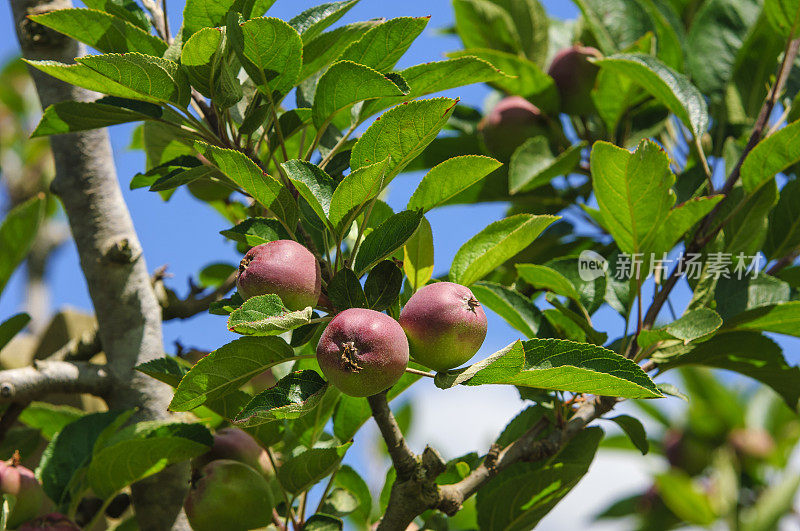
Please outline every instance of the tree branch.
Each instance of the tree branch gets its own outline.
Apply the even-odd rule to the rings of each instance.
[[[108,361],[105,369],[115,381],[107,395],[108,406],[115,409],[136,409],[135,421],[168,418],[167,407],[172,394],[170,387],[133,370],[136,365],[162,356],[161,309],[158,305],[139,241],[119,186],[107,130],[101,129],[50,137],[56,172],[51,188],[61,200],[68,218],[98,322],[100,340]],[[189,464],[179,464],[136,484],[132,488],[138,523],[142,529],[190,529],[181,508],[189,480]],[[86,50],[73,40],[32,21],[26,16],[71,7],[71,0],[11,0],[16,32],[24,57],[36,60],[53,60],[70,64]],[[92,101],[97,95],[89,91],[61,82],[35,69],[30,70],[43,108],[63,100]]]
[[[610,411],[618,401],[616,397],[598,397],[583,404],[572,416],[562,429],[553,430],[545,439],[539,438],[549,422],[545,419],[541,419],[518,439],[503,449],[493,447],[478,467],[458,483],[442,486],[436,485],[436,478],[446,469],[446,464],[434,449],[427,447],[421,456],[415,455],[407,445],[389,408],[385,392],[368,398],[373,415],[384,439],[397,474],[397,478],[391,489],[389,503],[378,527],[378,531],[401,531],[406,529],[418,515],[429,509],[437,509],[451,516],[458,512],[466,500],[503,470],[520,461],[535,461],[553,456],[582,429],[593,420]]]
[[[441,500],[437,508],[448,514],[454,514],[461,506],[465,500],[474,494],[501,471],[520,461],[536,461],[553,456],[582,429],[593,420],[610,411],[617,402],[617,398],[605,397],[598,397],[594,400],[583,404],[572,416],[562,430],[555,429],[545,440],[538,437],[548,424],[547,419],[541,419],[517,440],[499,452],[495,460],[484,459],[483,463],[458,483],[440,487]]]
[[[367,397],[374,418],[387,445],[387,449],[397,473],[397,481],[403,481],[412,477],[418,465],[418,459],[408,446],[403,436],[398,424],[389,407],[386,392]]]
[[[112,387],[113,379],[103,366],[84,362],[46,361],[35,361],[33,366],[0,371],[0,404],[6,404],[16,402],[29,402],[53,393],[88,393],[103,397],[107,396]]]

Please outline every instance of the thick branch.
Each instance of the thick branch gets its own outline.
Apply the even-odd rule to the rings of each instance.
[[[161,310],[156,299],[141,247],[119,186],[107,131],[103,129],[55,136],[50,139],[57,174],[51,188],[61,200],[67,215],[97,319],[100,339],[108,361],[106,369],[115,381],[107,396],[109,407],[116,409],[136,408],[135,421],[166,418],[171,392],[168,386],[134,371],[133,366],[163,355],[161,328]],[[182,503],[188,484],[188,466],[178,465],[135,485],[133,491],[138,523],[144,529],[190,529],[182,512]],[[86,51],[74,41],[31,21],[27,15],[71,7],[70,0],[11,0],[16,30],[23,54],[28,59],[57,61],[69,63]],[[92,101],[97,94],[58,81],[37,70],[31,70],[42,107],[65,100]]]
[[[415,455],[408,446],[403,436],[398,424],[389,407],[385,392],[368,397],[368,401],[374,418],[387,445],[387,449],[397,473],[397,481],[403,481],[412,477],[418,465],[418,461]]]
[[[74,363],[61,361],[36,361],[34,366],[0,371],[0,405],[15,402],[27,402],[40,399],[48,394],[57,393],[88,393],[103,397],[107,396],[112,387],[112,378],[103,366],[81,362]]]

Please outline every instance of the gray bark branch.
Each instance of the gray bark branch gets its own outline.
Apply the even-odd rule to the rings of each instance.
[[[579,407],[562,428],[553,430],[546,438],[540,437],[549,422],[545,419],[541,420],[529,429],[518,439],[503,449],[493,448],[478,467],[458,483],[440,486],[436,484],[436,479],[445,469],[446,465],[437,452],[429,447],[419,456],[414,455],[405,442],[383,394],[368,397],[374,417],[386,442],[394,465],[398,472],[397,479],[392,487],[388,506],[378,526],[378,531],[405,531],[419,514],[429,509],[437,509],[451,516],[458,512],[465,501],[505,469],[521,461],[535,461],[552,457],[578,433],[591,422],[611,410],[618,400],[612,397],[598,397],[585,403]],[[401,467],[404,471],[404,477],[400,472]]]
[[[112,379],[103,366],[82,362],[73,363],[62,361],[36,361],[34,366],[0,371],[0,405],[15,402],[22,403],[40,399],[52,393],[88,393],[105,398],[112,388]]]
[[[109,137],[104,129],[51,137],[56,173],[51,189],[62,201],[78,251],[82,267],[98,321],[100,340],[108,361],[106,369],[116,383],[106,396],[109,406],[116,409],[138,408],[135,420],[163,419],[168,416],[167,407],[171,394],[168,386],[133,370],[137,364],[162,356],[161,310],[156,299],[138,238],[118,184]],[[133,486],[133,495],[139,526],[144,529],[190,529],[181,508],[188,482],[188,465],[169,467],[160,474]],[[11,0],[16,30],[23,54],[27,59],[52,60],[69,63],[86,51],[71,39],[42,27],[26,18],[30,14],[71,7],[70,0]],[[34,69],[32,74],[42,107],[65,100],[85,101],[94,99],[96,95],[83,89],[62,83]]]

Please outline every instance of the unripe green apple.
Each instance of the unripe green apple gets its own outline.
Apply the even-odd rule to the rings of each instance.
[[[554,57],[549,68],[548,73],[554,80],[561,98],[561,110],[567,114],[584,116],[592,113],[594,109],[591,92],[594,86],[599,67],[588,60],[592,58],[601,58],[602,54],[597,49],[577,44],[560,50]]]
[[[483,343],[487,332],[487,320],[481,305],[467,287],[449,282],[437,282],[423,287],[414,293],[401,311],[399,321],[408,337],[412,359],[437,371],[442,371],[459,366],[471,359]]]
[[[195,468],[200,469],[209,463],[216,460],[225,459],[238,461],[251,467],[269,479],[274,477],[275,473],[265,449],[248,433],[238,428],[228,427],[217,431],[214,435],[214,442],[209,452],[198,457],[193,464]]]
[[[17,531],[81,531],[79,527],[67,517],[59,513],[51,513],[32,520],[21,525]]]
[[[0,464],[0,492],[15,496],[15,503],[7,522],[8,528],[14,528],[36,517],[41,510],[44,499],[44,493],[42,487],[31,470],[21,465],[19,459],[19,454],[15,453],[11,460]]]
[[[516,149],[529,138],[536,136],[548,134],[547,118],[541,113],[539,108],[520,96],[509,96],[498,102],[477,126],[486,147],[493,156],[502,161],[508,161]]]
[[[318,362],[326,378],[344,393],[352,396],[361,397],[370,396],[387,389],[399,380],[407,367],[409,356],[409,345],[403,330],[397,321],[385,314],[372,310],[360,308],[352,308],[339,313],[328,325],[321,336],[316,353]]]
[[[198,531],[247,530],[265,526],[271,521],[274,502],[272,491],[266,479],[254,469],[240,462],[231,460],[216,460],[205,466],[194,480],[184,505],[185,511],[193,530]]]
[[[292,240],[276,240],[259,245],[250,249],[240,263],[237,284],[240,295],[245,299],[258,295],[275,294],[279,296],[286,307],[292,310],[301,310],[309,306],[316,306],[321,292],[321,273],[319,264],[312,253],[302,245]]]

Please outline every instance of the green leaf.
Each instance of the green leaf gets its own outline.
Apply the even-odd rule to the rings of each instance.
[[[614,238],[620,250],[628,254],[643,253],[648,250],[676,199],[671,187],[675,179],[669,168],[669,158],[653,141],[643,140],[634,153],[605,142],[595,142],[590,157],[593,186],[605,226]]]
[[[644,427],[640,421],[634,417],[627,415],[619,415],[619,416],[608,418],[606,419],[614,422],[623,430],[630,440],[643,455],[647,454],[649,450],[649,444]]]
[[[784,127],[758,143],[746,157],[741,167],[741,177],[745,192],[752,194],[776,175],[800,161],[800,119]]]
[[[327,225],[332,198],[336,187],[335,181],[323,170],[313,163],[304,160],[292,159],[281,164],[286,174],[295,186],[299,193],[306,201],[320,220]]]
[[[503,164],[492,158],[479,155],[466,155],[451,158],[441,163],[430,170],[422,180],[410,199],[406,209],[412,210],[421,209],[426,212],[446,202],[464,190],[477,183]]]
[[[217,262],[205,266],[198,274],[198,286],[205,288],[218,288],[230,277],[236,273],[237,267],[229,263]]]
[[[303,370],[291,373],[279,380],[276,385],[258,394],[239,412],[234,421],[237,425],[244,427],[250,427],[274,421],[299,418],[315,409],[320,402],[328,387],[328,383],[313,370]]]
[[[141,7],[138,6],[134,0],[88,0],[83,3],[89,8],[103,11],[128,21],[146,31],[151,29],[150,21],[148,16]]]
[[[351,155],[351,169],[356,170],[391,157],[386,172],[384,186],[390,182],[401,170],[420,154],[446,124],[456,105],[456,101],[448,98],[434,98],[436,99],[413,101],[393,108],[386,112],[367,129],[354,146]]]
[[[66,425],[84,416],[85,412],[73,407],[64,405],[56,405],[44,402],[33,402],[26,406],[19,416],[19,421],[24,424],[41,432],[42,436],[47,440],[52,440],[55,435],[64,429]]]
[[[518,214],[492,223],[482,231],[462,245],[454,257],[450,271],[450,277],[451,281],[465,285],[469,285],[479,280],[503,263],[530,245],[539,235],[546,228],[558,218],[557,216],[543,215]]]
[[[555,458],[534,462],[520,462],[502,471],[488,484],[479,490],[477,495],[478,529],[502,529],[508,531],[521,531],[533,529],[538,523],[580,480],[587,472],[603,436],[603,431],[595,426],[581,430]]]
[[[574,285],[571,281],[559,272],[547,266],[531,264],[516,264],[515,266],[520,277],[527,283],[537,289],[542,289],[571,299],[581,305],[581,298]]]
[[[169,191],[179,187],[193,182],[200,179],[206,179],[219,176],[218,172],[215,168],[208,166],[203,165],[183,170],[176,170],[158,179],[150,186],[149,191]]]
[[[531,338],[537,335],[541,321],[541,314],[530,299],[518,292],[503,285],[489,282],[480,281],[471,285],[470,289],[483,306],[491,310],[500,316],[511,326],[520,332],[527,338]]]
[[[340,446],[328,448],[311,448],[304,451],[287,459],[278,470],[278,478],[282,487],[290,493],[295,495],[309,488],[333,472],[352,443],[352,441]]]
[[[252,247],[260,244],[282,239],[290,239],[289,235],[277,219],[254,217],[245,220],[230,229],[219,231],[223,236]]]
[[[128,485],[157,473],[169,465],[196,457],[208,451],[213,441],[210,432],[200,424],[177,424],[166,425],[143,436],[117,442],[99,450],[92,459],[88,472],[88,481],[94,493],[102,499],[107,499]]]
[[[657,254],[670,251],[686,234],[689,230],[707,214],[723,199],[724,195],[699,197],[691,199],[669,211],[666,218],[658,229],[652,246],[653,252]]]
[[[431,226],[427,219],[423,217],[417,229],[404,245],[404,250],[403,269],[413,290],[416,291],[427,283],[432,276],[434,265],[434,257],[433,236]]]
[[[271,17],[252,19],[240,25],[238,30],[229,23],[229,37],[233,42],[235,51],[242,62],[242,66],[259,88],[268,98],[272,98],[273,93],[284,95],[294,86],[299,77],[302,66],[302,41],[297,31],[284,21]]]
[[[772,483],[763,490],[754,504],[742,510],[740,527],[741,531],[766,531],[772,529],[778,529],[780,521],[788,514],[792,513],[797,492],[800,487],[800,476],[790,473],[784,475],[780,480]]]
[[[406,210],[391,216],[366,236],[359,247],[355,260],[355,273],[360,276],[378,262],[401,248],[414,233],[419,225],[423,216],[421,211],[414,211]]]
[[[397,265],[391,260],[384,260],[376,265],[369,273],[364,285],[364,290],[366,297],[367,307],[377,311],[382,311],[387,309],[398,299],[403,282],[403,273]]]
[[[368,30],[385,23],[384,19],[373,19],[373,20],[358,22],[339,27],[321,34],[313,39],[304,43],[303,48],[303,67],[298,81],[304,80],[322,69],[341,56],[348,47],[363,37]]]
[[[159,358],[140,364],[135,367],[136,370],[167,384],[173,387],[177,387],[183,377],[188,373],[190,368],[187,363],[173,356],[168,356]]]
[[[341,1],[326,3],[307,9],[289,21],[289,25],[302,35],[304,43],[314,39],[328,27],[337,21],[353,7],[360,0],[345,0]]]
[[[133,53],[96,55],[80,57],[76,61],[118,84],[129,88],[142,97],[164,103],[172,103],[185,109],[188,105],[190,100],[190,87],[185,74],[177,63],[157,57],[131,52]]]
[[[522,43],[510,13],[497,4],[487,0],[454,0],[453,5],[455,20],[455,29],[464,44],[464,48],[487,48],[516,54],[522,51]]]
[[[223,50],[224,46],[223,30],[216,28],[204,28],[193,35],[184,45],[181,51],[181,63],[191,83],[200,93],[213,101],[219,108],[226,109],[242,99],[243,93],[240,83]]]
[[[600,49],[606,56],[615,53],[619,50],[616,40],[611,34],[602,19],[602,13],[598,9],[598,4],[585,0],[575,0],[582,14],[585,22],[588,28],[597,41]]]
[[[278,335],[309,323],[312,318],[313,309],[309,307],[298,311],[291,311],[285,307],[279,297],[273,293],[249,298],[231,313],[228,322],[228,329],[236,333],[259,336],[269,336]]]
[[[278,217],[284,221],[287,226],[292,227],[296,225],[299,216],[297,204],[289,191],[275,178],[266,174],[250,159],[243,153],[206,144],[198,141],[194,147],[226,176],[262,205],[270,210]]]
[[[547,58],[550,41],[549,29],[550,23],[545,9],[539,0],[490,0],[495,4],[501,7],[509,13],[519,37],[522,50],[525,56],[539,65],[543,66]]]
[[[789,254],[800,245],[800,207],[800,180],[795,179],[787,182],[781,190],[777,205],[770,213],[768,231],[763,251],[768,259],[778,259]]]
[[[372,498],[371,493],[367,484],[355,470],[348,465],[342,465],[337,472],[334,480],[334,484],[352,494],[359,502],[358,506],[350,515],[351,518],[355,518],[359,522],[365,524],[369,523],[372,507]]]
[[[800,392],[797,382],[800,377],[800,368],[788,365],[778,345],[770,339],[757,332],[729,332],[725,331],[704,342],[696,344],[686,352],[670,359],[663,360],[656,356],[652,357],[663,370],[689,365],[700,365],[734,371],[754,379],[774,389],[793,411],[797,411]]]
[[[141,120],[147,120],[160,117],[161,109],[156,106],[157,115],[147,114],[116,105],[111,105],[98,102],[88,102],[66,101],[48,106],[31,137],[36,137],[102,128],[109,126]]]
[[[128,98],[160,103],[159,99],[139,92],[119,83],[80,63],[66,64],[53,61],[39,61],[23,60],[28,64],[41,71],[66,83],[97,92],[123,98]]]
[[[670,471],[657,476],[656,481],[660,496],[667,507],[681,519],[693,524],[707,526],[714,522],[716,518],[709,496],[695,486],[690,476],[684,472],[677,469],[671,469]]]
[[[303,527],[304,531],[342,531],[344,523],[341,519],[331,515],[322,513],[317,513],[308,518]]]
[[[60,510],[65,510],[72,502],[73,493],[70,488],[74,476],[78,475],[82,469],[88,466],[94,450],[95,443],[107,427],[114,426],[115,421],[127,419],[129,415],[125,412],[119,411],[87,414],[64,427],[51,441],[43,453],[39,466],[36,471],[36,476],[40,481],[47,496],[54,501]]]
[[[759,13],[762,2],[755,0],[710,0],[703,4],[697,12],[690,28],[686,40],[687,56],[687,67],[699,89],[712,96],[724,95],[752,27],[759,17]],[[774,64],[769,73],[774,70]]]
[[[27,326],[31,319],[30,315],[26,313],[18,313],[0,323],[0,351],[20,332]]]
[[[194,33],[204,28],[212,28],[222,26],[225,20],[226,15],[234,6],[237,0],[218,0],[211,2],[204,0],[187,0],[183,12],[183,23],[182,34],[183,42],[187,42]]]
[[[654,57],[643,54],[619,54],[594,61],[602,68],[618,72],[629,77],[676,115],[690,130],[696,138],[700,138],[706,131],[709,122],[707,106],[702,94],[691,83],[685,76],[673,70]]]
[[[643,350],[656,342],[670,339],[677,339],[683,341],[684,345],[708,337],[721,327],[723,323],[722,318],[713,309],[701,307],[687,312],[678,319],[663,327],[650,330],[642,330],[636,339],[639,345]]]
[[[470,56],[450,60],[426,63],[410,67],[398,72],[410,87],[410,91],[406,96],[391,98],[382,98],[365,102],[361,110],[360,117],[364,119],[383,109],[390,107],[403,101],[410,100],[434,93],[475,83],[489,82],[498,79],[508,77],[486,61],[475,57]]]
[[[555,177],[571,173],[580,163],[582,149],[586,147],[586,143],[581,143],[571,146],[563,152],[555,156],[551,152],[548,140],[544,137],[535,137],[527,140],[513,153],[509,166],[509,192],[513,194],[530,191],[538,187],[548,184]]]
[[[210,400],[216,399],[233,392],[253,377],[280,363],[294,359],[292,349],[283,339],[275,337],[243,337],[225,345],[207,355],[196,363],[180,382],[168,408],[173,411],[188,411]]]
[[[516,342],[468,368],[436,374],[436,386],[445,389],[460,384],[471,385],[501,384],[630,398],[659,398],[663,396],[643,370],[631,360],[601,346],[558,339],[531,339],[524,342]]]
[[[763,331],[800,337],[800,301],[791,301],[786,303],[763,306],[748,310],[737,315],[725,324],[726,329]]]
[[[386,72],[391,70],[417,37],[422,33],[431,17],[400,17],[389,20],[370,29],[358,40],[352,44],[338,57],[339,62],[345,60],[367,66],[380,72]]]
[[[754,277],[750,276],[743,278],[719,278],[715,292],[716,309],[723,319],[727,321],[744,311],[765,306],[773,305],[789,301],[791,297],[791,286],[786,282],[767,274],[760,274]]]
[[[542,109],[549,112],[556,112],[559,107],[559,95],[553,79],[536,63],[516,54],[483,48],[471,48],[447,53],[448,57],[467,59],[473,57],[488,62],[501,73],[486,81],[492,86],[510,94],[519,95],[528,99]]]
[[[336,309],[340,311],[350,308],[365,308],[368,306],[366,296],[358,278],[353,271],[348,268],[341,268],[331,280],[328,285],[328,297]]]
[[[31,20],[86,44],[104,53],[114,53],[137,52],[152,56],[162,57],[167,48],[167,43],[130,22],[99,10],[91,9],[68,8],[56,10],[41,14],[28,16]]]
[[[796,38],[798,33],[798,26],[800,26],[800,3],[796,0],[765,0],[764,5],[764,11],[769,21],[784,39],[791,37]]]
[[[717,215],[729,221],[724,228],[724,251],[730,253],[731,257],[737,257],[740,252],[746,256],[755,254],[763,245],[767,234],[769,214],[778,201],[778,194],[777,185],[774,179],[770,179],[752,195],[745,194],[743,187],[736,186],[727,197],[727,201],[721,204]]]
[[[371,68],[351,61],[336,61],[322,76],[319,81],[312,109],[314,125],[320,130],[330,122],[336,113],[357,102],[383,97],[400,96],[407,93],[390,78]]]
[[[0,225],[0,294],[1,294],[13,272],[26,256],[31,247],[45,213],[46,202],[42,194],[29,200],[11,209],[7,214]]]
[[[336,232],[341,234],[342,230],[349,230],[349,226],[369,200],[375,197],[383,187],[386,172],[390,159],[388,158],[371,165],[365,166],[351,172],[337,186],[331,198],[329,216],[331,224],[336,228]]]

